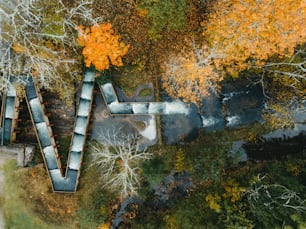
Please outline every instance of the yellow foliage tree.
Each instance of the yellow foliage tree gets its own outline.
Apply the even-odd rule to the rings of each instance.
[[[183,173],[185,170],[185,162],[184,164],[185,158],[184,153],[182,149],[179,149],[176,154],[174,166],[175,167],[175,171],[179,173]]]
[[[213,210],[217,212],[220,212],[221,210],[221,204],[220,206],[221,197],[217,194],[209,194],[205,197],[205,201],[209,204],[207,205]]]
[[[213,58],[216,58],[215,54],[212,52],[206,44],[205,44],[198,48],[193,42],[192,50],[187,52],[183,52],[179,55],[171,54],[168,59],[169,61],[162,66],[162,69],[164,73],[162,76],[163,86],[169,95],[193,102],[199,104],[201,101],[202,97],[208,96],[212,92],[217,92],[219,89],[219,84],[223,79],[215,69],[213,62]]]
[[[228,72],[235,76],[238,72],[253,66],[262,66],[268,58],[277,53],[281,57],[288,57],[293,55],[295,46],[306,42],[306,31],[305,27],[306,17],[306,0],[246,0],[242,1],[234,0],[219,0],[214,2],[210,13],[208,17],[208,21],[201,22],[205,29],[203,35],[220,58],[213,61],[218,66],[225,67]]]
[[[242,193],[246,191],[246,188],[242,187],[240,187],[238,183],[232,179],[229,179],[224,182],[221,183],[221,184],[225,191],[226,192],[222,194],[222,197],[226,199],[230,199],[231,202],[235,202],[239,200],[241,197]]]
[[[122,57],[128,52],[129,46],[119,41],[120,36],[115,34],[110,23],[106,23],[104,24],[96,24],[91,27],[80,26],[77,28],[78,32],[78,41],[79,45],[84,46],[82,53],[84,55],[86,67],[90,67],[92,63],[97,70],[101,71],[109,68],[111,64],[117,66],[123,66]]]
[[[111,225],[110,224],[109,222],[102,224],[98,226],[98,229],[109,229]]]

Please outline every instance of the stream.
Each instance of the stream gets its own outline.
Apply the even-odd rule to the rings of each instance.
[[[204,129],[205,132],[221,131],[225,129],[225,128],[232,129],[238,128],[256,122],[263,122],[261,115],[265,104],[265,100],[260,85],[252,85],[246,78],[233,81],[228,81],[223,83],[221,93],[219,96],[211,93],[210,97],[203,99],[201,108],[197,108],[194,104],[190,104],[190,111],[188,115],[180,115],[182,114],[162,116],[163,130],[163,137],[166,144],[175,144],[180,141],[188,141],[196,138],[200,129]],[[164,99],[169,100],[170,98],[163,94]]]
[[[265,99],[260,84],[251,84],[249,80],[245,78],[223,83],[220,97],[212,94],[207,98],[202,101],[202,105],[199,110],[195,105],[190,105],[190,111],[188,115],[168,115],[162,116],[163,137],[165,144],[177,144],[178,142],[194,140],[198,135],[199,130],[203,129],[206,133],[217,131],[221,131],[227,129],[234,129],[257,122],[263,123],[262,112],[265,106]],[[300,108],[293,111],[294,117],[294,124],[293,128],[283,129],[279,129],[259,137],[256,144],[248,143],[244,140],[240,140],[233,143],[231,152],[238,155],[240,161],[245,161],[249,159],[262,160],[278,159],[289,154],[295,154],[303,152],[306,148],[306,104]],[[170,100],[170,98],[164,95],[165,100]]]
[[[162,142],[166,144],[178,144],[179,142],[190,141],[196,138],[201,129],[208,133],[228,129],[236,129],[257,122],[263,123],[262,112],[265,106],[265,98],[260,84],[253,84],[248,78],[240,78],[242,79],[228,80],[223,83],[220,95],[212,94],[203,100],[200,108],[193,104],[189,104],[187,112],[178,109],[186,109],[186,107],[177,107],[175,111],[180,114],[173,114],[161,115],[161,132]],[[155,120],[154,115],[122,115],[110,116],[106,106],[105,102],[100,93],[94,97],[93,118],[91,132],[91,139],[99,140],[99,133],[102,129],[105,131],[111,131],[119,128],[127,133],[137,132],[143,136],[141,144],[145,148],[157,143],[158,135],[156,131],[157,127]],[[296,136],[306,129],[306,118],[305,105],[303,109],[295,111],[295,125],[293,129],[282,130],[278,130],[265,137],[269,138],[278,138],[283,135],[289,137]],[[154,101],[154,88],[150,85],[141,85],[136,89],[134,97],[127,97],[118,87],[116,90],[119,100],[123,102],[134,102],[132,101],[143,102]],[[152,95],[144,97],[138,96],[140,89],[147,88],[152,89]],[[234,142],[234,151],[243,151],[242,147],[244,141]],[[161,92],[161,97],[163,102],[171,102],[173,101],[165,92]],[[139,127],[139,123],[143,123],[144,127]]]
[[[202,106],[199,108],[193,104],[190,105],[188,114],[174,114],[161,116],[162,124],[162,132],[163,142],[167,144],[176,144],[183,141],[189,141],[195,139],[201,129],[208,133],[216,131],[222,131],[226,129],[234,129],[257,122],[263,123],[262,112],[265,106],[265,98],[261,86],[252,84],[246,79],[240,79],[238,80],[225,82],[222,87],[221,96],[212,95],[202,101]],[[277,130],[262,136],[259,136],[256,143],[252,144],[248,143],[244,140],[237,141],[233,143],[231,153],[238,155],[238,160],[245,161],[250,159],[255,160],[279,160],[288,155],[293,155],[300,154],[306,150],[306,119],[305,104],[304,108],[295,111],[295,126],[291,129]],[[170,173],[158,186],[154,187],[152,191],[153,195],[141,204],[149,206],[156,211],[165,207],[171,204],[172,196],[176,199],[175,193],[168,190],[167,179],[174,179]],[[129,212],[128,205],[133,203],[128,201],[122,205],[113,222],[112,228],[118,228],[119,224],[124,222],[122,216]],[[192,183],[186,179],[183,183],[182,189],[177,192],[182,195],[192,187]],[[162,94],[162,101],[173,101],[166,94]],[[178,186],[174,185],[177,189]]]

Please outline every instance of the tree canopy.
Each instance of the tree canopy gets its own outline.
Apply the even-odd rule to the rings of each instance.
[[[154,0],[140,0],[139,3],[140,7],[142,13],[149,19],[151,26],[148,32],[150,37],[154,39],[162,37],[160,33],[164,30],[171,31],[178,31],[184,28],[187,22],[187,17],[186,19],[185,11],[187,7],[185,0],[175,0],[177,1],[169,0],[158,1]]]
[[[214,53],[211,53],[209,47],[205,44],[198,48],[193,41],[192,50],[193,51],[183,52],[179,55],[174,54],[169,56],[169,60],[165,63],[163,67],[164,73],[162,76],[163,86],[168,93],[172,96],[177,97],[194,102],[198,104],[201,102],[201,98],[210,94],[210,92],[217,92],[219,88],[219,84],[223,79],[218,73],[215,68],[212,60],[214,56]]]
[[[263,0],[259,1],[249,0],[244,1],[228,0],[218,0],[210,2],[206,19],[200,24],[203,26],[202,41],[198,41],[197,44],[208,43],[195,52],[193,48],[188,48],[182,51],[181,54],[173,56],[169,54],[168,62],[163,69],[165,73],[162,78],[164,87],[170,95],[183,98],[194,102],[200,101],[203,96],[207,96],[211,88],[216,88],[216,84],[220,83],[227,73],[233,77],[238,77],[240,72],[247,70],[255,71],[257,75],[262,75],[266,77],[273,77],[273,81],[277,80],[282,82],[285,89],[289,86],[302,92],[305,81],[305,77],[304,58],[300,55],[305,52],[302,47],[306,40],[306,31],[303,24],[306,20],[306,2],[302,0],[277,1]],[[263,88],[268,85],[262,81]],[[201,57],[198,55],[201,50]]]
[[[80,80],[81,76],[81,59],[77,54],[79,51],[75,39],[75,28],[81,22],[85,24],[92,24],[100,20],[92,15],[92,0],[77,0],[72,4],[68,4],[68,1],[60,0],[51,0],[49,1],[4,1],[0,2],[0,19],[1,23],[0,34],[0,44],[1,48],[0,65],[0,89],[5,88],[11,76],[15,76],[19,82],[24,81],[22,77],[31,75],[35,77],[40,86],[58,93],[67,104],[72,105],[74,91],[74,82]]]
[[[84,62],[85,62],[86,67],[90,67],[91,64],[93,64],[97,70],[101,71],[109,68],[111,64],[117,66],[123,66],[122,58],[128,51],[129,45],[125,45],[123,42],[119,42],[119,35],[115,35],[115,33],[110,22],[105,24],[96,24],[90,27],[79,26],[77,29],[79,33],[78,40],[79,45],[84,46],[82,53],[85,58]]]
[[[259,1],[249,0],[242,1],[226,0],[220,0],[213,3],[211,11],[208,16],[208,21],[202,22],[205,30],[203,33],[204,38],[209,42],[211,47],[220,57],[215,63],[219,65],[225,66],[228,71],[233,74],[255,65],[260,66],[272,55],[277,54],[281,57],[288,57],[293,55],[294,49],[297,45],[305,42],[306,38],[305,22],[306,20],[306,2],[303,0],[263,0]]]

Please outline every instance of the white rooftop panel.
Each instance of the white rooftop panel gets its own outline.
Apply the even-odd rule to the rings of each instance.
[[[82,135],[85,135],[86,131],[87,123],[87,118],[83,117],[77,117],[76,121],[75,128],[74,132]]]
[[[76,134],[75,133],[73,137],[71,151],[77,152],[81,152],[83,149],[84,144],[85,136]]]
[[[93,83],[85,83],[87,82],[83,83],[81,95],[81,98],[89,100],[91,100],[92,96],[93,89],[94,87]]]

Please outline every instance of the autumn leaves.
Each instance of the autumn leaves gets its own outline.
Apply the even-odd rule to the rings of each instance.
[[[78,40],[79,45],[84,47],[82,53],[84,56],[85,67],[90,67],[92,63],[98,71],[102,71],[109,68],[111,64],[115,66],[123,66],[122,58],[128,51],[129,45],[125,45],[123,42],[119,42],[119,35],[115,35],[115,33],[110,22],[105,24],[97,24],[90,27],[85,28],[84,26],[80,26],[77,28],[78,32]]]
[[[164,67],[165,73],[163,77],[164,86],[169,94],[189,100],[193,102],[197,102],[210,91],[217,89],[216,85],[222,81],[222,75],[227,74],[233,77],[238,77],[239,72],[253,68],[260,69],[267,63],[272,56],[285,57],[291,57],[294,53],[296,45],[306,43],[306,31],[305,27],[306,17],[306,2],[302,0],[284,0],[280,1],[272,0],[263,0],[259,1],[249,0],[240,1],[232,0],[219,0],[212,3],[207,19],[201,23],[203,30],[203,41],[209,43],[198,48],[193,44],[189,52],[185,52],[178,56],[170,56],[169,60]]]
[[[209,46],[205,45],[198,47],[193,43],[191,50],[187,53],[181,53],[179,56],[175,55],[170,55],[168,62],[163,65],[162,85],[169,95],[176,97],[182,98],[187,101],[191,101],[199,105],[203,97],[208,96],[210,92],[214,92],[218,91],[219,87],[219,83],[223,80],[223,77],[219,75],[214,66],[212,61],[214,54],[210,52]]]
[[[183,98],[186,100],[199,103],[201,97],[209,95],[209,91],[216,91],[221,80],[223,79],[214,69],[212,61],[213,55],[211,54],[208,46],[196,47],[196,43],[192,45],[193,49],[190,53],[183,53],[179,56],[173,55],[168,55],[169,62],[162,67],[163,74],[162,75],[163,84],[162,85],[171,96]],[[79,26],[77,29],[78,33],[78,37],[77,41],[79,45],[84,47],[82,53],[84,57],[85,66],[89,68],[92,64],[97,70],[102,71],[108,69],[110,65],[119,66],[123,66],[122,58],[128,51],[130,45],[126,45],[122,42],[119,41],[120,36],[115,34],[110,23],[103,24],[97,24],[90,27]]]
[[[160,73],[164,89],[172,96],[198,103],[212,91],[217,91],[225,73],[237,78],[240,71],[249,70],[254,67],[261,68],[267,63],[272,56],[287,57],[292,56],[297,45],[306,42],[306,31],[304,27],[306,20],[306,4],[304,0],[263,0],[259,1],[249,0],[240,1],[232,0],[218,0],[212,2],[209,7],[209,12],[205,20],[201,24],[202,34],[198,34],[199,30],[188,36],[191,44],[179,53],[167,53],[166,62],[160,65]],[[116,35],[110,23],[106,23],[86,28],[82,26],[78,27],[79,36],[78,43],[84,47],[83,52],[85,64],[88,68],[92,63],[98,71],[108,69],[110,65],[123,66],[122,58],[128,51],[129,47],[137,44],[127,45],[119,41],[120,37]],[[197,42],[190,40],[192,36],[197,37]]]
[[[207,40],[214,49],[222,58],[220,59],[221,63],[230,73],[235,75],[239,72],[253,66],[260,66],[264,64],[268,58],[275,54],[282,56],[292,56],[296,46],[305,42],[306,38],[305,21],[306,23],[306,6],[305,1],[301,0],[263,0],[259,1],[249,0],[240,1],[228,0],[218,0],[213,7],[213,13],[209,13],[208,21],[202,24],[205,29],[204,35]]]

